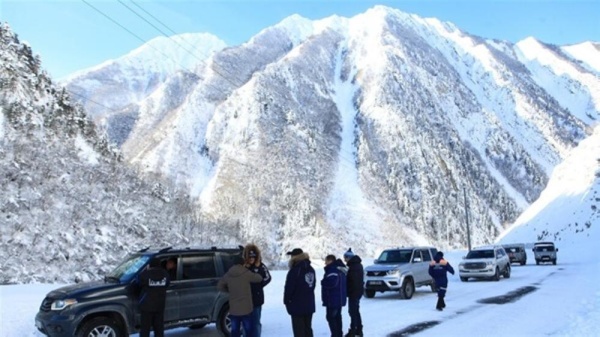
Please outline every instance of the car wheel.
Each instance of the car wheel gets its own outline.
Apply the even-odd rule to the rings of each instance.
[[[223,306],[223,307],[218,315],[216,325],[217,325],[217,329],[223,336],[228,337],[231,335],[231,321],[229,317],[229,305],[228,303]]]
[[[123,329],[115,319],[108,317],[97,317],[88,321],[78,330],[77,337],[123,337],[126,335],[122,333]]]
[[[460,277],[460,280],[463,282],[467,282],[468,281],[468,277]]]
[[[400,291],[400,298],[403,299],[411,299],[414,293],[415,289],[414,283],[413,283],[412,279],[405,279],[402,284]]]
[[[553,265],[556,265],[558,263],[556,262],[558,261],[554,260],[552,261]]]
[[[365,294],[366,298],[373,298],[375,295],[375,291],[373,290],[365,290]]]
[[[526,261],[521,261],[520,264],[522,266],[526,264]]]
[[[536,265],[539,265],[540,264],[539,260],[536,260]]]
[[[493,275],[493,280],[495,281],[499,281],[500,277],[500,272],[498,267],[496,267],[494,277]]]

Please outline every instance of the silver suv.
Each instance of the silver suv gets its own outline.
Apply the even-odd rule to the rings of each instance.
[[[459,265],[459,274],[461,281],[466,282],[470,278],[490,278],[498,282],[502,274],[506,278],[510,278],[511,268],[509,258],[505,250],[502,246],[483,246],[471,250]]]
[[[374,262],[375,264],[365,268],[366,273],[365,286],[365,296],[368,298],[373,298],[376,292],[399,291],[401,299],[408,299],[412,298],[416,287],[425,286],[430,286],[432,291],[436,290],[432,279],[428,273],[429,264],[438,250],[432,247],[410,247],[408,248],[396,248],[384,250]]]
[[[553,242],[538,242],[534,244],[533,250],[535,259],[537,265],[544,262],[552,262],[555,266],[557,262],[557,256],[558,248],[556,248]]]

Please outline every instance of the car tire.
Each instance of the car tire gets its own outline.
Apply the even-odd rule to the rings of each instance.
[[[536,265],[539,265],[540,264],[539,260],[536,260]]]
[[[76,336],[79,337],[124,337],[123,329],[121,325],[114,319],[109,317],[96,317],[84,323],[80,329],[78,329]]]
[[[498,267],[496,267],[494,276],[492,277],[494,281],[499,281],[500,279],[500,272]]]
[[[222,308],[219,313],[216,323],[217,329],[220,333],[223,336],[227,337],[231,336],[231,322],[229,316],[229,305],[227,302]]]
[[[468,281],[468,277],[460,277],[460,280],[463,282],[467,282]]]
[[[412,279],[407,278],[406,280],[405,278],[400,289],[400,298],[403,299],[411,299],[415,291],[415,287]]]
[[[558,263],[556,262],[558,261],[554,260],[552,261],[553,265],[556,265]]]
[[[373,290],[365,290],[365,297],[368,298],[373,298],[375,295],[375,291]]]
[[[507,265],[505,270],[504,277],[505,278],[507,279],[511,277],[511,266],[509,265]]]
[[[526,261],[521,261],[520,264],[522,266],[526,264]]]

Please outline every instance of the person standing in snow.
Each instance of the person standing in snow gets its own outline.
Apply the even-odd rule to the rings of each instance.
[[[447,276],[448,272],[454,275],[455,272],[453,268],[443,257],[443,252],[437,252],[434,257],[434,261],[431,261],[429,267],[429,273],[434,280],[438,295],[438,298],[436,308],[438,311],[442,311],[446,307],[444,299],[446,293],[448,281]]]
[[[325,259],[325,272],[321,284],[322,305],[326,307],[326,317],[331,333],[331,337],[342,337],[343,333],[342,316],[341,312],[346,303],[347,292],[346,285],[347,280],[346,277],[347,268],[344,263],[333,255],[328,255]]]
[[[352,252],[351,247],[344,254],[344,259],[348,267],[347,282],[348,310],[351,321],[349,332],[344,337],[363,337],[363,329],[362,320],[360,312],[360,301],[364,292],[364,271],[361,258]]]
[[[246,332],[248,337],[254,337],[254,330],[252,317],[253,305],[252,300],[251,283],[260,283],[263,279],[260,274],[254,273],[244,267],[244,259],[240,256],[236,256],[234,264],[218,282],[217,287],[220,291],[229,292],[229,316],[231,323],[231,337],[241,337],[241,324]]]
[[[261,318],[262,305],[264,304],[264,293],[263,288],[271,282],[271,276],[267,267],[262,263],[261,252],[255,244],[249,244],[244,248],[243,255],[246,268],[247,268],[254,273],[258,274],[262,277],[262,281],[259,283],[252,283],[251,286],[253,307],[252,316],[254,331],[254,337],[260,337],[262,329]],[[248,337],[248,335],[244,329],[244,336]]]
[[[288,313],[291,317],[293,333],[294,337],[313,337],[312,322],[312,317],[316,309],[315,300],[316,274],[311,265],[308,254],[303,252],[301,248],[296,248],[286,254],[290,256],[289,265],[289,270],[287,274],[284,289],[284,304]]]
[[[164,337],[164,312],[166,300],[166,292],[170,283],[169,274],[165,269],[161,268],[159,260],[155,259],[150,262],[150,266],[139,275],[137,281],[140,288],[139,307],[141,314],[140,330],[139,337],[149,337],[150,333],[151,326],[155,337]]]

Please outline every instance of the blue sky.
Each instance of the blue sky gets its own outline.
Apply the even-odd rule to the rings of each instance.
[[[217,36],[230,45],[243,43],[261,30],[276,23],[293,14],[299,14],[310,19],[320,19],[334,14],[349,17],[359,14],[378,4],[384,5],[424,17],[433,17],[456,24],[462,30],[487,38],[495,38],[515,42],[527,37],[532,36],[544,42],[556,44],[572,44],[587,41],[600,41],[600,0],[497,0],[493,1],[481,0],[407,0],[385,1],[351,0],[191,0],[183,1],[119,0],[144,16],[141,7],[177,33],[208,32]],[[136,37],[105,17],[82,0],[0,0],[0,20],[9,24],[22,40],[28,41],[35,52],[41,55],[43,65],[53,77],[59,78],[74,72],[123,55],[141,45],[145,41],[162,34],[137,16],[117,0],[84,0],[131,31]],[[156,26],[168,33],[167,29],[156,22]]]

